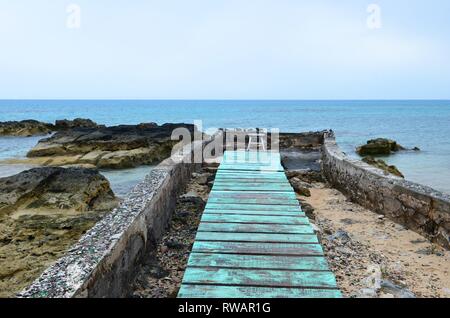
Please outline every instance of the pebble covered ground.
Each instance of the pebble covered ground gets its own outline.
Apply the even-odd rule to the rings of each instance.
[[[337,190],[328,187],[322,183],[312,183],[310,187],[310,196],[298,196],[303,206],[309,211],[308,215],[315,226],[331,268],[336,276],[338,284],[346,297],[385,298],[443,297],[450,297],[450,252],[430,242],[420,235],[384,217],[347,200],[343,194]]]
[[[173,298],[177,296],[192,247],[200,221],[212,184],[215,169],[210,167],[205,167],[198,173],[194,173],[192,178],[187,187],[185,193],[180,196],[177,201],[177,205],[168,230],[157,247],[156,251],[153,255],[149,255],[146,263],[142,264],[136,277],[129,296],[136,298]]]

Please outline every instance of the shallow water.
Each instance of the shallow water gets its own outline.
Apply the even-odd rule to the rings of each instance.
[[[150,166],[141,166],[133,169],[115,170],[100,170],[101,174],[102,174],[110,181],[111,187],[117,197],[124,197],[127,193],[131,191],[134,186],[140,181],[151,171],[152,167]]]
[[[143,122],[156,122],[160,124],[167,122],[180,122],[193,123],[193,120],[203,120],[203,128],[212,127],[244,127],[278,128],[285,132],[296,132],[329,129],[335,130],[341,148],[350,155],[355,156],[354,148],[372,138],[385,137],[394,139],[404,146],[410,148],[417,146],[423,150],[419,152],[400,152],[386,159],[389,163],[397,165],[407,179],[434,187],[439,190],[450,193],[450,107],[450,101],[230,101],[172,101],[120,100],[106,101],[102,100],[88,101],[32,101],[4,101],[0,102],[0,121],[30,119],[52,122],[57,119],[90,118],[99,123],[108,125],[123,124],[135,124]],[[39,137],[28,138],[0,138],[0,159],[24,156],[26,152],[36,143]],[[131,172],[125,175],[119,172],[111,172],[108,178],[118,180],[130,178]]]

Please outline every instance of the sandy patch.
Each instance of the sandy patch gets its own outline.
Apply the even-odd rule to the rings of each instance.
[[[369,280],[377,275],[376,271],[381,270],[381,278],[389,280],[413,293],[418,297],[450,297],[450,253],[431,243],[422,236],[358,205],[347,201],[344,195],[335,189],[326,188],[322,185],[315,185],[311,190],[311,198],[299,197],[314,207],[315,223],[321,228],[324,245],[331,268],[335,271],[339,285],[348,297],[357,294],[363,289],[369,287],[374,283]],[[340,243],[336,244],[333,236],[339,229],[349,234],[351,241],[348,245]],[[378,292],[378,297],[388,297],[393,296],[388,292]]]

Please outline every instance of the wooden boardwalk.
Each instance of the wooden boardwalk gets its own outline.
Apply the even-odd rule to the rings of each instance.
[[[307,218],[300,208],[294,192],[289,183],[281,166],[279,153],[263,152],[227,151],[218,170],[213,187],[203,214],[196,238],[178,297],[183,298],[303,298],[342,297],[337,287],[334,275],[329,269],[320,244]]]

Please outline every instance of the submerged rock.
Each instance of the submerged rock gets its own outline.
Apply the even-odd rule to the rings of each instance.
[[[196,126],[185,124],[166,124],[161,126],[152,123],[136,125],[124,125],[109,127],[99,126],[95,128],[77,128],[60,131],[51,137],[41,140],[27,155],[31,162],[45,165],[56,166],[79,164],[87,164],[102,168],[119,169],[135,167],[141,165],[158,163],[171,155],[172,147],[178,142],[171,140],[172,132],[178,128],[186,128],[193,135]]]
[[[392,165],[388,165],[384,160],[380,159],[376,159],[370,156],[363,158],[362,161],[380,169],[388,173],[395,175],[399,177],[404,178],[404,175],[400,172],[396,166]]]
[[[51,133],[53,129],[53,125],[41,122],[34,120],[24,120],[22,121],[14,121],[0,122],[0,136],[18,136],[23,137],[37,135],[45,135]]]
[[[367,155],[371,156],[378,155],[388,155],[392,153],[392,152],[396,152],[401,150],[405,150],[405,148],[396,142],[396,141],[384,138],[376,138],[378,139],[369,140],[366,145],[363,145],[357,148],[357,153],[362,156],[367,156]]]
[[[113,192],[107,179],[97,171],[92,169],[72,168],[44,167],[31,169],[10,177],[0,178],[0,214],[18,211],[30,211],[45,210],[45,213],[55,210],[59,211],[64,210],[69,210],[77,212],[92,211],[103,211],[111,209],[116,206],[117,202]]]

